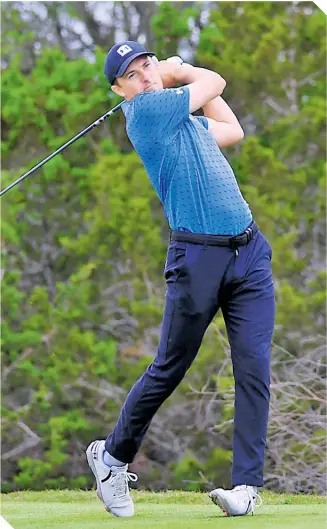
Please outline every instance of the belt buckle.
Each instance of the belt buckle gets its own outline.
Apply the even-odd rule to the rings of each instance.
[[[239,236],[235,235],[237,236],[230,237],[229,242],[229,247],[234,250],[237,250],[239,247],[240,246],[237,240],[235,239]]]

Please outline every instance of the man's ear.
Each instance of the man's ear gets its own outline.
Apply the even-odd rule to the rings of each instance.
[[[118,95],[124,98],[125,96],[125,94],[122,88],[115,84],[111,85],[111,90],[117,94]]]

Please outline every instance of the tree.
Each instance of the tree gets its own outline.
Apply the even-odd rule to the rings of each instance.
[[[225,3],[209,2],[161,3],[125,2],[105,4],[107,16],[100,18],[97,3],[66,2],[12,3],[3,10],[2,133],[3,188],[118,102],[102,74],[106,52],[118,35],[137,35],[160,55],[181,53],[190,62],[219,71],[227,79],[226,98],[236,112],[246,132],[245,140],[226,152],[258,224],[272,245],[277,304],[277,322],[274,339],[271,429],[268,440],[267,477],[271,489],[323,492],[323,467],[320,462],[325,443],[321,431],[324,409],[322,390],[325,373],[322,344],[325,328],[325,208],[324,147],[326,24],[323,14],[311,3]],[[161,206],[140,162],[125,134],[123,114],[116,114],[2,198],[2,253],[3,429],[4,489],[92,486],[83,451],[91,438],[106,435],[114,423],[126,392],[152,359],[158,342],[164,295],[163,270],[168,231]],[[233,381],[228,344],[222,317],[218,314],[205,336],[201,351],[184,381],[154,419],[135,467],[143,469],[143,483],[159,488],[170,486],[205,489],[215,484],[229,485],[233,412]],[[292,468],[289,484],[277,478]],[[292,436],[281,427],[285,422],[292,425]]]

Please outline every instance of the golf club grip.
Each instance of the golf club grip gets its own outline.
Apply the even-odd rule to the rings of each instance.
[[[120,109],[124,101],[117,105],[112,109],[98,119],[66,143],[59,148],[53,153],[40,162],[34,167],[0,192],[0,196],[4,195],[8,191],[19,183],[33,173],[47,162],[53,158],[73,143],[78,139],[103,122],[107,118],[113,114]]]

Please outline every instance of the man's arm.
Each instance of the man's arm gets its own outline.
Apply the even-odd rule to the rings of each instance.
[[[226,81],[218,74],[212,71],[206,69],[194,67],[189,64],[179,64],[175,62],[165,61],[159,61],[158,66],[163,82],[165,88],[173,87],[177,84],[187,84],[190,92],[190,112],[192,113],[202,107],[205,115],[208,119],[208,129],[215,139],[219,147],[225,147],[233,144],[239,141],[244,137],[244,133],[236,117],[230,108],[220,96],[226,85]]]
[[[158,64],[159,71],[165,88],[176,86],[176,84],[180,84],[187,85],[190,95],[190,113],[194,112],[208,103],[213,99],[221,95],[226,85],[226,81],[217,73],[206,69],[195,67],[185,63],[181,65],[174,62],[164,61],[160,61]]]
[[[217,97],[204,105],[203,108],[204,115],[208,118],[208,123],[209,125],[208,130],[214,137],[219,147],[226,147],[236,143],[244,138],[244,132],[237,118],[226,102],[221,97]]]

